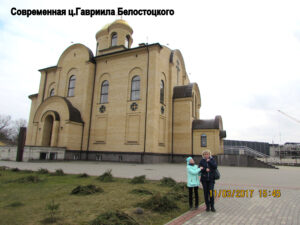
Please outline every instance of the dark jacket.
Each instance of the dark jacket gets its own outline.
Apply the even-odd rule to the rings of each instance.
[[[217,165],[216,162],[212,156],[208,162],[204,158],[200,160],[199,167],[199,168],[202,167],[204,168],[201,170],[201,181],[214,181],[215,179],[214,175],[215,173],[215,169],[217,169]],[[208,167],[210,170],[208,173],[206,170]]]

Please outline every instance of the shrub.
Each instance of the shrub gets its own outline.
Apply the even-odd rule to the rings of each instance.
[[[174,187],[173,185],[173,190],[177,192],[184,191],[188,191],[187,184],[183,182],[181,182],[177,183]]]
[[[46,169],[40,168],[37,172],[37,173],[42,174],[47,174],[50,172]]]
[[[56,169],[54,173],[52,173],[52,175],[57,176],[61,176],[65,175],[62,169]]]
[[[142,203],[139,203],[138,206],[140,206],[144,208],[149,209],[153,211],[164,213],[162,212],[168,212],[174,209],[177,209],[178,207],[176,203],[173,199],[168,198],[165,194],[165,196],[162,196],[158,193],[146,201]]]
[[[21,202],[17,201],[16,202],[12,202],[12,203],[6,206],[7,207],[19,207],[25,205]]]
[[[89,177],[89,175],[85,173],[81,173],[83,174],[79,174],[78,177],[81,178],[85,178]]]
[[[171,199],[175,201],[179,201],[179,200],[183,202],[187,202],[188,200],[188,194],[187,190],[186,192],[181,192],[171,191],[167,193],[166,196],[170,199]]]
[[[144,195],[150,195],[154,194],[150,191],[145,189],[134,189],[131,191],[129,192],[133,194]]]
[[[167,193],[167,196],[171,199],[175,200],[176,201],[181,200],[179,201],[187,202],[188,200],[188,189],[186,183],[182,182],[181,182],[179,183],[178,183],[174,186],[173,187],[170,192]]]
[[[123,212],[119,211],[109,211],[111,212],[107,212],[100,215],[95,219],[88,224],[92,225],[140,225],[134,219],[127,214]]]
[[[161,184],[161,185],[165,186],[172,187],[176,185],[176,181],[173,179],[169,177],[164,177],[160,180]]]
[[[96,193],[100,193],[103,192],[103,189],[99,187],[94,186],[96,185],[92,185],[82,186],[80,185],[78,186],[72,190],[71,194],[83,195],[87,195]]]
[[[130,183],[134,184],[138,184],[145,183],[146,176],[144,175],[140,176],[137,176],[133,178],[130,182]]]
[[[48,204],[46,206],[46,210],[48,210],[50,214],[50,217],[45,218],[42,222],[42,223],[46,224],[50,223],[54,223],[58,220],[57,219],[55,216],[57,212],[59,209],[60,204],[55,204],[54,200],[53,200]]]
[[[24,177],[17,179],[17,182],[22,183],[36,183],[41,182],[40,178],[38,176],[34,176],[30,175],[31,176]]]
[[[18,168],[12,168],[11,171],[15,172],[19,172],[21,170]]]
[[[113,181],[113,177],[111,172],[113,171],[110,169],[108,170],[100,176],[99,175],[98,180],[102,181],[103,182],[111,182]]]

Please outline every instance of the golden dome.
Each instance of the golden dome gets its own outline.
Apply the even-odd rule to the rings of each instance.
[[[100,31],[108,29],[108,27],[113,23],[109,23],[104,26],[103,27]]]
[[[132,35],[133,31],[132,28],[130,26],[126,21],[122,19],[117,19],[119,20],[116,20],[108,26],[108,28],[113,27],[115,25],[119,25],[124,26],[129,29],[129,30]]]
[[[102,27],[102,29],[97,32],[96,37],[101,33],[104,32],[108,32],[108,30],[111,26],[116,25],[121,25],[125,26],[124,25],[129,29],[131,34],[133,33],[133,31],[129,24],[124,20],[122,19],[118,19],[114,21],[114,22],[106,24],[106,25]]]
[[[124,20],[122,19],[117,19],[119,20],[115,20],[112,24],[111,22],[111,26],[113,24],[122,24],[127,26],[130,27],[128,23]]]

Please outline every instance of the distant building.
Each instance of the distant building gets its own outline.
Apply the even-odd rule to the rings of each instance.
[[[300,143],[290,142],[288,142],[283,145],[273,145],[275,144],[270,145],[270,155],[274,157],[287,158],[300,158]]]
[[[230,140],[224,140],[224,154],[246,154],[256,156],[270,155],[270,144],[266,142],[256,142],[250,141]]]
[[[279,157],[279,151],[278,153],[280,145],[278,144],[270,144],[270,156],[273,157]]]

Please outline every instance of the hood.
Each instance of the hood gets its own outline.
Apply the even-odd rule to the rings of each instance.
[[[192,158],[193,157],[189,157],[185,160],[187,161],[187,165],[189,165],[190,158],[191,160]]]

